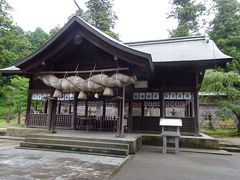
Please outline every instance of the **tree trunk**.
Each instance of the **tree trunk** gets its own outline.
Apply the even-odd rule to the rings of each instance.
[[[237,132],[240,133],[240,113],[238,111],[234,111],[232,112],[236,115],[237,121]]]
[[[240,118],[238,118],[237,131],[239,134],[240,132]]]
[[[18,111],[18,122],[16,123],[20,124],[21,115],[21,111]]]
[[[232,112],[236,115],[237,119],[237,132],[240,133],[240,113],[239,113],[235,111]]]
[[[21,110],[22,104],[20,102],[20,106],[18,108],[18,124],[20,124],[21,116],[21,112],[22,108]]]
[[[7,119],[6,117],[6,121],[9,125],[10,122],[11,116],[11,107],[10,105],[8,112]]]

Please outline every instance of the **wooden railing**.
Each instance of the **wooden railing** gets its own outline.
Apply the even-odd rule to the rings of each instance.
[[[29,113],[28,115],[27,113],[28,122],[28,126],[31,127],[47,127],[47,116],[49,116],[45,113],[36,114],[30,113]],[[63,115],[57,114],[56,117],[56,128],[68,129],[72,129],[73,127],[72,119],[72,115]]]
[[[181,132],[183,134],[190,135],[194,135],[195,131],[194,120],[193,116],[192,118],[188,117],[189,118],[180,118],[182,119],[182,123]]]
[[[56,128],[69,129],[73,129],[73,119],[71,114],[69,115],[57,114],[56,117]]]
[[[88,117],[80,116],[76,117],[75,128],[80,130],[95,131],[104,131],[115,132],[116,130],[118,117],[107,117],[99,116],[101,117],[93,116],[86,116]]]
[[[161,133],[161,128],[159,125],[159,123],[160,117],[132,117],[132,131],[135,132],[152,133]],[[194,134],[194,118],[180,118],[182,119],[182,123],[181,132],[183,134]]]
[[[133,132],[143,132],[156,133],[160,133],[161,127],[160,129],[159,123],[159,119],[161,118],[157,117],[134,117],[136,116],[132,117],[132,128]]]
[[[94,131],[103,131],[116,132],[117,127],[117,123],[118,117],[114,117],[106,116],[108,117],[99,116],[101,117],[95,116],[87,116],[89,117],[82,116],[78,116],[75,120],[75,129],[81,130]],[[160,118],[158,117],[132,117],[132,131],[134,132],[149,133],[161,133],[161,127],[159,126],[159,122]],[[47,114],[31,114],[31,113],[27,115],[29,120],[29,124],[28,122],[29,127],[47,127]],[[63,115],[58,114],[57,116],[56,114],[56,128],[69,129],[73,129],[73,122],[72,115]],[[181,117],[183,126],[181,128],[181,133],[184,134],[194,134],[195,131],[194,126],[194,118],[182,118]]]
[[[46,113],[38,114],[29,113],[28,115],[27,113],[28,118],[27,116],[28,120],[28,126],[31,127],[47,127],[47,115]]]

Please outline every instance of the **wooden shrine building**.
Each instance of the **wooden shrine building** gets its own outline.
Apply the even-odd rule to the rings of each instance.
[[[80,18],[75,16],[53,37],[44,45],[38,50],[29,56],[19,61],[13,66],[1,70],[2,75],[19,75],[29,78],[29,85],[28,98],[25,123],[27,127],[47,127],[53,132],[58,128],[92,131],[119,131],[149,133],[160,133],[159,121],[161,117],[177,117],[183,120],[182,134],[195,135],[199,135],[198,94],[204,75],[206,69],[212,68],[220,66],[225,66],[232,58],[224,54],[218,49],[213,41],[203,37],[192,37],[140,42],[122,43],[111,38],[87,23]],[[69,92],[65,90],[60,92],[60,97],[56,96],[56,87],[63,87],[59,83],[71,76],[80,77],[89,85],[89,79],[95,75],[107,75],[108,78],[117,73],[123,74],[129,77],[136,77],[135,82],[112,87],[107,95],[102,91],[87,90],[80,95],[83,90],[67,80],[75,91]],[[57,86],[50,85],[49,81],[44,81],[51,76],[55,78],[54,82]],[[102,88],[107,88],[104,84]]]

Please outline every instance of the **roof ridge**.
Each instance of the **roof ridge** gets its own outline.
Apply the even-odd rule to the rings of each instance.
[[[155,44],[170,43],[183,42],[190,41],[205,40],[205,36],[187,36],[189,37],[185,37],[171,38],[166,39],[152,40],[141,41],[129,42],[128,42],[123,43],[130,46],[139,45]]]

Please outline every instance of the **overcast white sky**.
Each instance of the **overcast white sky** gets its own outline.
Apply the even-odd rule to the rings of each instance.
[[[113,8],[117,15],[119,19],[116,23],[116,27],[114,31],[120,34],[120,39],[125,42],[134,41],[150,40],[157,39],[161,39],[168,38],[168,30],[176,26],[174,20],[167,19],[167,14],[170,10],[170,5],[168,4],[168,0],[114,0],[114,6]],[[12,14],[14,21],[26,31],[29,30],[34,31],[36,27],[42,27],[47,33],[52,28],[59,24],[62,27],[67,21],[69,16],[75,12],[77,8],[73,2],[73,0],[7,0],[14,9]],[[77,1],[82,9],[84,9],[86,0],[79,0]]]

